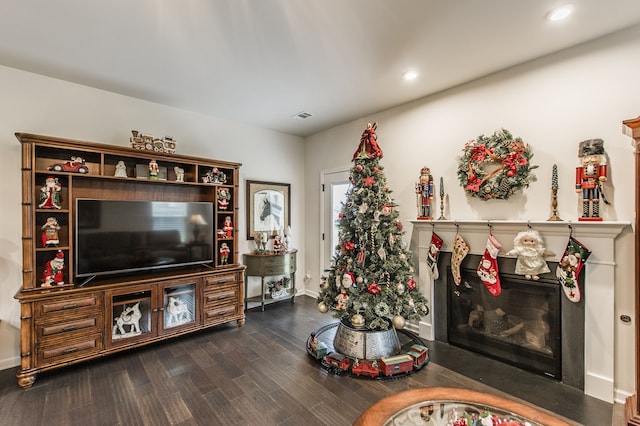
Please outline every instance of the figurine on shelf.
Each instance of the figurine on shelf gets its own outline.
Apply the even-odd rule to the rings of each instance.
[[[115,167],[115,172],[114,176],[117,177],[128,177],[127,174],[126,166],[124,162],[125,161],[119,160]]]
[[[415,190],[417,195],[418,213],[418,220],[432,220],[433,218],[431,214],[431,202],[433,199],[434,188],[433,179],[430,169],[424,166],[421,170],[419,181],[415,186]]]
[[[64,278],[63,274],[64,266],[64,253],[59,250],[55,257],[47,262],[45,266],[41,281],[42,282],[41,287],[50,287],[54,284],[59,285],[64,285]]]
[[[57,177],[49,176],[45,180],[45,184],[42,188],[41,186],[40,201],[37,208],[56,209],[60,209],[62,208],[61,204],[62,200],[61,194],[62,186],[59,182]]]
[[[202,183],[209,183],[222,184],[226,183],[226,174],[216,167],[215,167],[210,170],[206,172],[205,176],[202,177]]]
[[[217,197],[218,209],[221,210],[227,210],[231,197],[231,195],[229,191],[225,188],[221,188],[217,190]]]
[[[57,247],[59,244],[59,239],[58,232],[61,228],[58,223],[57,219],[54,217],[48,217],[46,222],[41,228],[43,232],[41,238],[43,247]]]
[[[268,233],[266,232],[262,232],[258,231],[253,233],[254,240],[256,244],[256,248],[255,253],[260,254],[267,252],[266,246],[268,241]]]
[[[230,253],[230,249],[227,243],[222,243],[219,251],[220,253],[220,265],[224,265],[228,264],[229,255]]]
[[[176,166],[175,165],[174,170],[176,177],[176,182],[184,182],[184,176],[185,172],[183,168]]]
[[[273,252],[276,254],[278,254],[282,252],[283,250],[281,239],[282,238],[278,235],[275,235],[273,241]]]
[[[151,159],[149,163],[149,179],[152,180],[158,180],[159,168],[158,164],[155,160]]]
[[[225,233],[226,238],[232,238],[233,234],[233,224],[231,220],[231,216],[226,216],[224,220],[223,228],[222,228]]]
[[[517,259],[515,269],[515,274],[523,275],[528,279],[539,280],[539,274],[551,272],[544,258],[546,256],[551,256],[555,253],[546,250],[544,244],[543,240],[538,231],[529,229],[518,233],[514,239],[514,248],[505,254],[509,256],[516,255]]]
[[[599,204],[601,196],[605,204],[609,204],[602,190],[602,185],[607,179],[607,166],[604,157],[604,148],[602,139],[591,139],[580,142],[578,155],[580,158],[581,166],[576,168],[576,193],[582,193],[582,216],[577,220],[582,221],[602,221],[600,215]]]
[[[291,234],[292,234],[291,226],[288,226],[286,232],[284,236],[283,243],[285,251],[289,251],[292,247],[292,238]]]

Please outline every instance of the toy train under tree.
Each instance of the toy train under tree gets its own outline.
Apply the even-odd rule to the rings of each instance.
[[[326,344],[317,340],[313,333],[308,344],[308,353],[317,360],[321,361],[322,366],[328,370],[338,375],[349,374],[360,377],[381,378],[388,378],[411,374],[411,373],[419,370],[429,362],[429,357],[428,348],[419,344],[413,344],[406,353],[399,354],[394,356],[384,357],[374,360],[366,360],[352,359],[342,354],[335,352],[328,353],[328,348]]]

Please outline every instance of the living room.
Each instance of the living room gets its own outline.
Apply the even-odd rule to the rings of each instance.
[[[249,180],[287,183],[291,185],[291,218],[293,246],[299,250],[297,274],[298,294],[314,298],[319,293],[322,273],[320,184],[323,171],[348,169],[362,132],[370,122],[378,122],[377,139],[384,153],[383,165],[405,226],[407,245],[411,240],[416,213],[414,184],[422,167],[429,166],[436,177],[442,176],[447,195],[446,216],[453,221],[514,221],[526,228],[529,222],[546,221],[550,214],[550,193],[553,164],[557,164],[559,177],[558,214],[566,222],[578,221],[580,208],[574,186],[579,141],[591,138],[603,138],[610,172],[606,186],[611,203],[600,211],[604,221],[631,223],[634,219],[634,151],[629,137],[623,134],[621,122],[640,115],[635,90],[640,62],[640,27],[637,23],[625,29],[540,57],[401,105],[371,112],[303,137],[287,133],[162,104],[22,70],[19,66],[0,66],[2,97],[0,104],[0,145],[3,149],[0,166],[5,173],[0,185],[5,201],[1,239],[4,243],[0,283],[0,370],[14,368],[20,364],[20,305],[14,298],[22,283],[21,148],[13,133],[26,132],[128,147],[131,129],[176,137],[178,154],[207,157],[242,163],[238,223],[240,253],[251,253],[256,246],[246,235],[244,183]],[[537,180],[513,199],[487,202],[468,198],[458,182],[456,168],[461,151],[469,140],[504,127],[531,146]],[[635,343],[634,324],[619,320],[624,315],[634,318],[634,234],[630,224],[613,240],[615,285],[613,334],[613,376],[605,378],[613,384],[611,400],[620,405],[635,392]],[[555,242],[550,249],[561,255],[563,246]],[[502,240],[506,248],[512,244],[506,236]]]

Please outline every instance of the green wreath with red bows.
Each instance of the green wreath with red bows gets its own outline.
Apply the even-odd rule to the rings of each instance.
[[[535,175],[530,172],[539,166],[532,166],[530,162],[533,155],[528,145],[519,138],[514,138],[508,130],[500,129],[491,136],[482,135],[472,140],[465,145],[458,164],[458,178],[461,185],[468,194],[486,201],[492,199],[507,199],[519,190],[527,186],[535,180]]]

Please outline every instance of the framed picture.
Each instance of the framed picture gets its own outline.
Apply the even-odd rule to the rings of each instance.
[[[285,230],[290,224],[290,184],[282,183],[255,181],[247,180],[246,185],[247,239],[254,240],[254,232],[267,232],[271,239],[274,231]]]

